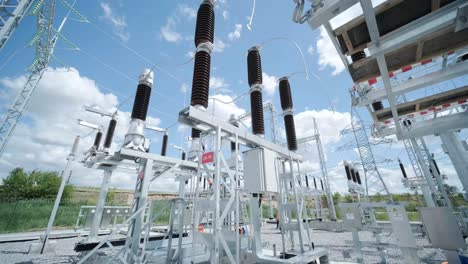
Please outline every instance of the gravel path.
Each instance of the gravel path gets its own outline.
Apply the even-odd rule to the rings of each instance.
[[[47,253],[43,255],[35,254],[28,254],[30,242],[4,243],[0,244],[0,264],[11,264],[16,263],[20,264],[71,263],[75,263],[79,257],[77,253],[73,251],[73,247],[81,238],[56,239],[55,253]],[[350,232],[334,232],[314,230],[311,234],[312,240],[316,247],[322,247],[327,248],[329,252],[330,260],[351,262],[356,261],[356,254],[350,242],[352,239]],[[440,263],[445,259],[440,250],[422,247],[428,246],[428,241],[424,238],[419,237],[416,242],[421,248],[418,253],[424,263],[428,263],[433,264]],[[272,248],[274,243],[280,251],[281,243],[281,236],[278,230],[275,229],[276,224],[265,224],[262,238],[265,247]],[[365,263],[379,263],[380,260],[379,253],[375,247],[370,248],[363,248]],[[403,263],[400,251],[395,248],[385,248],[387,263]],[[360,232],[360,238],[364,241],[375,241],[370,232]],[[382,242],[392,244],[396,244],[396,238],[390,234],[382,238]]]

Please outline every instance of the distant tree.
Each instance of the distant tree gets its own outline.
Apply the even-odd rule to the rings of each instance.
[[[57,172],[45,172],[36,170],[29,173],[25,172],[23,168],[15,168],[10,173],[3,181],[2,192],[0,199],[4,200],[7,199],[31,199],[40,198],[51,199],[55,198],[61,183],[61,178]],[[68,200],[71,196],[73,189],[73,185],[66,185],[63,193],[62,200]]]
[[[339,192],[335,192],[333,195],[333,200],[335,204],[336,202],[336,204],[340,202],[341,200],[341,194]]]

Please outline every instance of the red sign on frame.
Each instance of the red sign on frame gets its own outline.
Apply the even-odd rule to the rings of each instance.
[[[202,164],[210,163],[213,162],[214,158],[214,153],[212,152],[209,152],[202,154]]]

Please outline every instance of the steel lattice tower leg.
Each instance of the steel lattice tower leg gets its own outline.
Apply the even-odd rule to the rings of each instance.
[[[373,153],[369,141],[366,129],[363,124],[361,119],[356,109],[353,107],[351,111],[352,115],[352,119],[351,123],[352,127],[352,131],[354,135],[358,149],[360,157],[364,172],[366,189],[366,197],[368,197],[371,192],[376,193],[384,192],[388,197],[390,201],[392,201],[392,197],[377,167]]]

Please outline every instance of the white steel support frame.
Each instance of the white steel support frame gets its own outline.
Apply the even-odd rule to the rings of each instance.
[[[148,206],[147,201],[149,186],[152,175],[153,160],[144,158],[140,160],[134,195],[134,199],[131,211],[135,216],[129,224],[126,243],[125,243],[127,263],[139,263],[138,258],[144,257],[144,249],[140,254],[140,241],[142,234],[142,228],[145,222],[145,211]],[[146,221],[150,221],[147,218]]]
[[[49,238],[50,233],[52,230],[58,208],[60,204],[64,189],[70,177],[73,163],[75,159],[77,150],[79,143],[81,137],[77,136],[73,144],[72,149],[70,153],[67,158],[67,163],[62,175],[62,180],[54,204],[52,212],[49,219],[46,231],[43,237],[41,237],[42,246],[40,252],[42,254],[43,254]]]
[[[222,140],[228,140],[235,143],[269,149],[277,153],[278,157],[279,183],[279,200],[280,223],[282,228],[283,254],[288,252],[285,241],[286,232],[289,231],[290,236],[294,231],[298,232],[299,244],[299,251],[295,251],[299,261],[306,262],[321,258],[324,262],[327,258],[326,253],[323,249],[312,249],[308,227],[304,227],[302,220],[307,214],[303,210],[304,196],[299,181],[301,156],[282,147],[250,133],[241,127],[236,127],[229,123],[210,115],[205,112],[194,107],[190,106],[179,113],[179,122],[180,122],[202,131],[201,136],[214,134],[216,141],[214,152],[216,168],[209,168],[206,164],[202,164],[201,148],[199,152],[199,178],[214,175],[213,193],[210,197],[204,198],[196,196],[194,201],[193,238],[193,245],[197,246],[201,237],[211,253],[210,263],[219,263],[223,260],[230,263],[238,263],[240,256],[248,252],[240,250],[241,240],[238,233],[240,210],[241,205],[238,181],[239,177],[238,171],[232,171],[227,163],[222,150]],[[250,221],[252,253],[256,260],[271,263],[284,263],[285,260],[263,254],[260,227],[261,229],[260,209],[259,204],[260,194],[248,193],[251,213]],[[211,212],[214,216],[210,228],[204,232],[199,232],[198,227],[201,220]],[[236,239],[236,254],[234,255],[226,242],[229,237]],[[235,221],[230,221],[226,218],[233,211],[235,216]],[[292,212],[296,212],[297,221],[292,221]],[[285,188],[289,189],[292,184],[291,198]],[[225,258],[220,258],[222,250],[225,254]],[[235,168],[239,167],[236,161]],[[307,251],[305,245],[309,245]],[[198,187],[195,192],[199,193]],[[293,236],[290,241],[294,241]],[[286,171],[289,166],[289,172]]]
[[[457,132],[453,131],[449,131],[439,134],[439,135],[443,145],[442,146],[445,153],[449,156],[452,163],[464,188],[465,194],[468,192],[468,150],[464,148],[464,146],[461,141],[457,136]]]
[[[320,137],[320,135],[316,121],[315,117],[313,120],[314,122],[314,131],[317,148],[318,153],[319,155],[320,167],[321,169],[323,182],[327,198],[328,205],[330,218],[333,220],[337,219],[336,211],[335,207],[328,177],[328,172],[324,154]]]
[[[93,241],[98,239],[98,234],[99,232],[105,205],[109,187],[110,181],[112,175],[112,171],[110,170],[104,170],[103,177],[97,203],[95,209],[95,211],[92,223],[90,228],[90,232],[88,237],[88,241]]]
[[[1,0],[0,3],[0,50],[3,48],[23,19],[34,0]]]
[[[195,197],[193,202],[194,208],[192,234],[193,234],[192,241],[193,245],[192,258],[195,258],[195,244],[210,241],[206,246],[210,251],[210,263],[218,263],[223,262],[220,258],[221,251],[224,251],[228,259],[229,263],[239,263],[240,255],[239,221],[240,209],[240,195],[238,183],[239,176],[239,159],[235,158],[234,170],[231,169],[224,156],[222,147],[223,135],[223,130],[220,125],[214,128],[215,132],[214,161],[216,165],[213,169],[202,163],[202,152],[199,148],[198,169],[198,177],[195,179],[197,184]],[[213,194],[206,198],[200,197],[199,184],[202,177],[207,177],[213,179]],[[208,220],[210,213],[214,215],[210,228],[212,232],[200,232],[198,228],[200,223],[204,218]],[[227,243],[231,238],[236,238],[236,249],[232,252]],[[234,143],[238,146],[238,135],[231,135],[235,138]],[[230,217],[235,214],[235,220],[233,223]],[[238,148],[236,146],[235,156],[238,157]],[[201,133],[203,137],[207,133]]]

